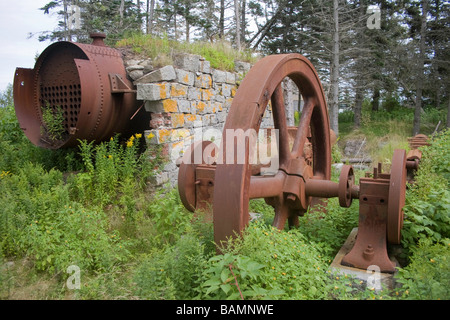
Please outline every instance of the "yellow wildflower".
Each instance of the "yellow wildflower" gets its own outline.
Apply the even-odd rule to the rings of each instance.
[[[10,173],[10,171],[2,171],[2,174],[1,172],[0,177],[5,177],[9,175]]]
[[[151,139],[156,136],[152,133],[151,133],[148,135],[147,136],[148,139]]]
[[[131,137],[129,141],[128,139],[127,146],[128,147],[132,147],[133,145],[133,140],[131,140]]]
[[[139,139],[142,137],[142,134],[138,133],[140,134],[135,134],[135,136],[138,140]]]

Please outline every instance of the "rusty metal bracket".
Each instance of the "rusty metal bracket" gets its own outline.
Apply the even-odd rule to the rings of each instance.
[[[390,174],[381,173],[381,165],[374,169],[373,178],[360,178],[360,184],[359,207],[359,220],[358,233],[355,244],[351,250],[342,260],[341,264],[347,266],[365,269],[372,265],[377,265],[381,272],[394,273],[396,265],[389,258],[387,250],[388,243],[399,244],[401,240],[401,231],[403,223],[403,207],[405,202],[406,182],[406,151],[398,149],[394,153]]]
[[[134,89],[133,89],[125,82],[120,74],[110,73],[109,72],[109,76],[111,87],[111,93],[114,94],[131,93],[135,93],[138,91]]]

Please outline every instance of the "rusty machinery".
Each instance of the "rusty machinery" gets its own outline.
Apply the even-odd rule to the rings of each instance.
[[[298,54],[268,56],[256,63],[243,80],[233,100],[224,128],[220,150],[213,142],[200,141],[193,144],[181,160],[178,179],[179,196],[186,208],[192,211],[212,206],[215,240],[218,244],[244,229],[249,221],[249,199],[264,198],[274,209],[275,215],[273,225],[281,230],[287,222],[291,226],[295,226],[311,205],[323,202],[323,198],[338,197],[341,206],[349,207],[354,199],[360,199],[360,215],[358,239],[352,251],[344,258],[343,263],[365,269],[368,263],[382,265],[382,271],[392,272],[394,268],[387,257],[386,242],[399,243],[403,216],[402,211],[405,196],[406,156],[403,150],[395,151],[390,175],[374,170],[373,177],[361,178],[359,186],[355,185],[352,166],[343,166],[338,184],[331,181],[331,135],[324,93],[318,76],[310,61]],[[16,113],[21,128],[32,143],[44,148],[55,149],[74,146],[82,139],[100,141],[107,139],[115,133],[126,133],[130,128],[143,130],[150,117],[137,103],[132,83],[128,80],[120,52],[104,45],[105,34],[90,34],[94,41],[90,44],[58,42],[48,47],[37,60],[34,69],[17,68],[14,80],[14,97]],[[226,161],[227,155],[238,153],[238,145],[232,141],[227,143],[227,132],[239,129],[259,131],[262,118],[270,100],[272,106],[274,125],[279,135],[278,155],[279,167],[272,175],[261,175],[261,166],[249,164],[249,155],[254,146],[249,139],[244,140],[244,161]],[[300,90],[304,104],[298,127],[287,127],[281,83],[285,77],[291,78]],[[62,111],[64,131],[60,139],[53,140],[46,134],[43,110]],[[202,154],[197,162],[196,154]]]
[[[373,264],[379,265],[382,272],[395,272],[395,267],[388,257],[387,243],[400,244],[406,184],[406,151],[395,150],[390,174],[381,173],[381,167],[375,169],[372,177],[361,178],[359,186],[354,184],[353,167],[346,165],[342,168],[338,183],[331,181],[331,148],[329,118],[323,90],[318,76],[312,64],[300,54],[269,55],[256,63],[243,80],[232,103],[223,131],[220,147],[209,141],[200,141],[193,143],[179,162],[178,187],[181,199],[186,208],[193,212],[199,209],[212,208],[215,242],[219,245],[228,238],[240,234],[249,222],[249,199],[262,198],[274,208],[274,228],[283,229],[287,223],[295,227],[311,205],[324,198],[338,197],[341,206],[349,207],[354,199],[359,199],[360,220],[357,240],[353,248],[343,259],[342,264],[364,269]],[[244,161],[236,161],[239,146],[236,140],[226,138],[236,130],[250,130],[259,131],[262,117],[270,100],[272,106],[274,126],[279,132],[278,155],[279,169],[270,175],[259,175],[260,170],[250,163],[249,156],[256,146],[245,138]],[[281,83],[286,76],[292,79],[301,92],[304,104],[298,127],[292,128],[287,126]],[[226,160],[229,154],[233,155],[231,161]]]
[[[407,155],[407,177],[408,183],[413,184],[416,171],[418,170],[420,162],[422,158],[422,152],[419,148],[423,146],[430,146],[429,137],[423,134],[418,134],[413,137],[408,138],[408,142],[410,149]]]
[[[101,33],[92,33],[90,38],[94,39],[91,44],[85,44],[62,41],[54,43],[45,49],[37,60],[33,69],[17,68],[14,79],[14,96],[15,110],[20,126],[29,140],[34,144],[43,148],[54,149],[74,146],[78,143],[78,139],[85,139],[91,141],[101,141],[109,138],[116,133],[127,133],[130,128],[136,129],[144,126],[149,120],[145,111],[140,109],[136,99],[136,93],[131,82],[127,78],[123,60],[120,52],[105,45],[103,40],[106,36]],[[54,114],[61,111],[63,120],[61,136],[57,139],[50,138],[46,132],[47,124],[43,117],[43,112],[47,107]]]

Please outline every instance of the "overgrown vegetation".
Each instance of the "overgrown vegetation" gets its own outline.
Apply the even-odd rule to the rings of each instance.
[[[328,200],[327,215],[311,211],[301,218],[299,229],[277,231],[270,226],[274,211],[262,200],[251,201],[250,210],[262,215],[250,224],[242,238],[231,240],[221,256],[216,254],[211,223],[206,223],[183,208],[176,190],[150,190],[147,181],[161,161],[159,157],[151,157],[143,144],[143,138],[139,133],[124,141],[119,135],[97,145],[83,141],[78,149],[61,151],[47,151],[32,146],[20,130],[11,105],[0,107],[0,202],[2,206],[0,213],[0,298],[8,299],[284,299],[449,299],[449,254],[450,246],[449,223],[450,201],[449,188],[450,130],[444,131],[434,137],[431,147],[423,147],[423,160],[416,177],[416,184],[407,190],[402,248],[402,265],[396,277],[398,285],[394,290],[373,291],[357,280],[329,272],[329,266],[352,229],[357,226],[358,216],[357,200],[349,209],[340,208],[336,199]],[[66,285],[69,275],[66,268],[76,264],[81,270],[81,289],[70,290]],[[378,122],[367,122],[366,134],[377,130]],[[398,124],[396,128],[403,127],[403,119],[393,118]],[[338,178],[337,172],[333,172],[333,180]],[[364,174],[358,171],[357,178]]]
[[[234,66],[235,60],[250,62],[256,61],[251,52],[246,50],[240,51],[233,48],[230,43],[223,41],[213,42],[196,41],[191,43],[187,42],[170,40],[166,36],[161,38],[156,36],[139,34],[138,33],[117,42],[116,47],[121,48],[128,47],[132,49],[135,54],[139,54],[152,59],[155,68],[165,66],[173,63],[173,55],[180,52],[186,53],[197,54],[203,57],[211,63],[211,67],[217,69],[230,71],[234,71]]]
[[[42,117],[44,124],[41,128],[41,135],[48,139],[52,142],[62,139],[64,132],[65,132],[64,127],[64,117],[61,108],[57,107],[53,108],[48,104],[42,108]]]
[[[361,124],[359,128],[354,129],[354,112],[351,110],[342,111],[339,115],[340,142],[357,138],[366,142],[366,148],[374,164],[379,162],[389,164],[395,149],[408,149],[407,137],[411,137],[414,115],[414,109],[403,107],[398,100],[391,97],[382,102],[382,108],[378,111],[372,111],[372,107],[370,101],[366,99],[363,104],[362,113]],[[430,108],[425,108],[426,112],[422,114],[421,127],[421,133],[428,135],[433,134],[437,128],[441,129],[445,127],[447,110],[443,109]],[[340,143],[341,148],[344,146]]]

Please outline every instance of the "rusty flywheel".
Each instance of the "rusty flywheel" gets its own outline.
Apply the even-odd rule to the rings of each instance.
[[[192,212],[204,211],[209,221],[211,212],[214,226],[214,239],[219,248],[231,237],[240,234],[249,222],[249,203],[251,199],[262,198],[274,208],[273,226],[282,230],[287,223],[291,226],[297,226],[299,217],[304,215],[311,206],[326,198],[337,197],[341,207],[350,207],[353,199],[359,199],[360,215],[358,239],[352,251],[343,260],[343,264],[365,269],[368,264],[378,263],[386,273],[396,269],[387,256],[387,243],[400,243],[406,184],[406,154],[404,150],[395,150],[390,174],[381,173],[381,163],[372,174],[360,179],[360,185],[356,185],[352,166],[346,165],[342,167],[338,183],[331,181],[331,143],[334,133],[330,131],[327,108],[322,87],[315,69],[306,58],[298,54],[268,56],[256,63],[246,76],[236,93],[223,130],[220,146],[208,141],[194,142],[179,162],[178,187],[183,205]],[[272,109],[274,127],[264,130],[277,132],[276,152],[271,155],[277,166],[263,172],[263,166],[252,161],[258,144],[256,137],[260,130],[261,120],[270,102]],[[281,84],[286,77],[292,79],[302,96],[304,103],[298,127],[288,127],[286,119],[285,106]]]
[[[281,229],[287,220],[292,226],[297,223],[298,216],[306,211],[310,200],[304,193],[305,180],[314,178],[329,181],[331,173],[331,155],[329,122],[324,93],[318,76],[310,61],[298,54],[268,56],[256,63],[244,79],[234,99],[224,127],[222,142],[223,157],[239,152],[236,143],[228,143],[227,134],[232,134],[239,129],[246,131],[250,129],[258,132],[262,117],[270,100],[271,101],[275,128],[279,134],[279,169],[276,174],[269,176],[252,176],[249,156],[251,147],[247,139],[245,160],[242,164],[228,163],[224,157],[221,165],[217,164],[215,175],[213,213],[214,211],[214,229],[216,244],[241,231],[248,224],[249,216],[248,208],[250,199],[263,198],[275,208],[274,226]],[[298,87],[304,99],[304,106],[292,149],[289,146],[289,134],[286,119],[281,83],[285,77],[291,78]],[[313,167],[307,164],[303,155],[304,146],[308,141],[310,131],[313,149]]]

